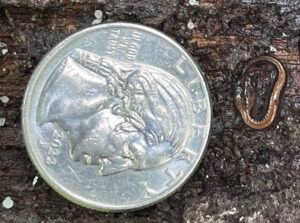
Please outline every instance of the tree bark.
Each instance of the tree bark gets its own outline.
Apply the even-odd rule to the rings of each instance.
[[[126,222],[292,222],[300,222],[300,173],[300,65],[299,46],[300,8],[298,0],[270,0],[266,1],[252,0],[199,0],[192,6],[193,1],[183,0],[140,0],[100,0],[96,1],[86,0],[0,0],[0,96],[7,96],[10,100],[6,103],[0,102],[0,118],[5,118],[5,123],[0,128],[0,203],[9,195],[14,202],[13,208],[7,209],[0,204],[0,222]],[[138,211],[126,213],[103,213],[86,209],[67,201],[51,189],[40,177],[34,186],[33,179],[38,175],[27,155],[22,137],[20,119],[20,110],[25,89],[35,67],[45,53],[67,36],[81,29],[92,25],[95,9],[103,10],[103,22],[112,21],[123,21],[141,23],[159,29],[176,40],[185,47],[194,58],[204,73],[210,89],[213,106],[213,127],[208,148],[200,166],[185,186],[169,198],[151,207]],[[268,128],[260,131],[254,130],[244,124],[234,102],[234,91],[241,72],[249,60],[261,55],[271,55],[282,62],[287,72],[287,82],[280,103],[280,111],[275,122]],[[268,102],[268,93],[272,86],[269,76],[271,72],[263,71],[262,78],[256,80],[258,102],[264,107]],[[257,107],[253,114],[254,118],[263,117],[263,112]]]

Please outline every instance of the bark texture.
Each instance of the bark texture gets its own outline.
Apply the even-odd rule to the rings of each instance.
[[[7,209],[0,204],[0,222],[42,222],[46,223],[61,222],[162,222],[166,223],[187,222],[222,222],[226,223],[243,222],[247,223],[284,222],[300,222],[300,69],[299,42],[300,18],[300,4],[298,0],[200,0],[196,1],[180,0],[109,0],[0,0],[0,96],[10,97],[7,103],[0,102],[0,118],[5,118],[5,123],[0,128],[0,203],[9,195],[14,202],[13,208]],[[20,110],[23,94],[33,70],[44,54],[56,44],[72,33],[83,28],[91,26],[96,8],[103,11],[103,21],[125,21],[141,23],[159,29],[176,40],[186,48],[195,59],[204,72],[210,89],[213,106],[213,128],[210,142],[201,165],[182,189],[167,199],[151,207],[138,211],[126,213],[103,213],[86,209],[67,201],[51,189],[40,177],[34,186],[33,179],[38,175],[27,155],[22,138],[20,122]],[[287,82],[281,102],[281,108],[274,125],[262,131],[253,130],[245,125],[234,103],[234,90],[240,73],[249,60],[260,55],[271,55],[281,60],[288,74]],[[255,79],[257,100],[252,116],[260,120],[266,111],[272,82],[270,69],[262,66],[261,76]],[[193,29],[186,26],[192,21]]]

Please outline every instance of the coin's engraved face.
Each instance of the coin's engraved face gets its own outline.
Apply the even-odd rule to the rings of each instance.
[[[187,53],[175,42],[158,31],[144,26],[126,23],[108,23],[83,30],[69,37],[53,49],[40,63],[33,74],[25,95],[22,110],[23,133],[29,155],[41,175],[54,189],[67,198],[84,206],[99,210],[116,211],[136,209],[150,205],[166,197],[183,185],[196,169],[204,152],[208,139],[211,123],[211,108],[207,88],[201,72]]]
[[[186,88],[170,74],[160,69],[148,65],[129,62],[125,63],[110,58],[102,57],[80,49],[75,49],[57,65],[49,81],[43,91],[38,112],[38,122],[41,125],[48,122],[56,123],[60,128],[68,133],[69,141],[70,158],[74,161],[79,161],[87,165],[99,165],[101,175],[107,175],[130,169],[139,170],[156,167],[169,161],[184,148],[191,128],[189,105]]]

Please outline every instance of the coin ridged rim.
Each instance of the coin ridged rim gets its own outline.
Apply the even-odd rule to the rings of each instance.
[[[96,210],[108,212],[119,212],[132,210],[136,210],[153,205],[175,193],[180,188],[184,185],[197,169],[200,164],[207,147],[211,130],[212,118],[212,109],[209,89],[205,80],[204,74],[192,57],[180,44],[162,32],[153,28],[139,24],[123,22],[111,22],[94,26],[83,29],[67,37],[48,52],[40,61],[33,73],[27,86],[24,96],[21,111],[22,112],[21,117],[23,138],[25,143],[26,149],[32,162],[40,175],[47,183],[52,188],[58,193],[68,200],[84,207]],[[36,83],[48,62],[49,61],[68,44],[80,37],[92,32],[100,30],[110,29],[112,28],[132,28],[147,32],[164,40],[174,47],[179,50],[179,52],[187,57],[190,64],[196,72],[196,76],[198,77],[205,96],[205,100],[208,100],[207,109],[208,111],[206,135],[203,139],[205,140],[203,148],[201,151],[197,152],[197,156],[193,164],[178,183],[173,185],[163,192],[151,198],[138,203],[134,203],[129,205],[111,205],[103,204],[101,205],[99,201],[95,202],[78,195],[69,190],[48,173],[46,169],[41,164],[42,162],[37,159],[37,149],[34,145],[30,127],[30,115],[31,95],[36,87]]]

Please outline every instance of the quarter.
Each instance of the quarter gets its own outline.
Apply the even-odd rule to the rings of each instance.
[[[122,211],[138,209],[151,205],[165,198],[182,186],[196,169],[204,153],[208,141],[211,124],[211,107],[208,89],[203,74],[191,57],[179,44],[159,31],[142,25],[121,22],[104,24],[85,29],[67,38],[51,50],[40,62],[36,68],[27,87],[22,108],[22,125],[24,138],[29,156],[42,177],[52,188],[66,198],[85,207],[105,211]]]

